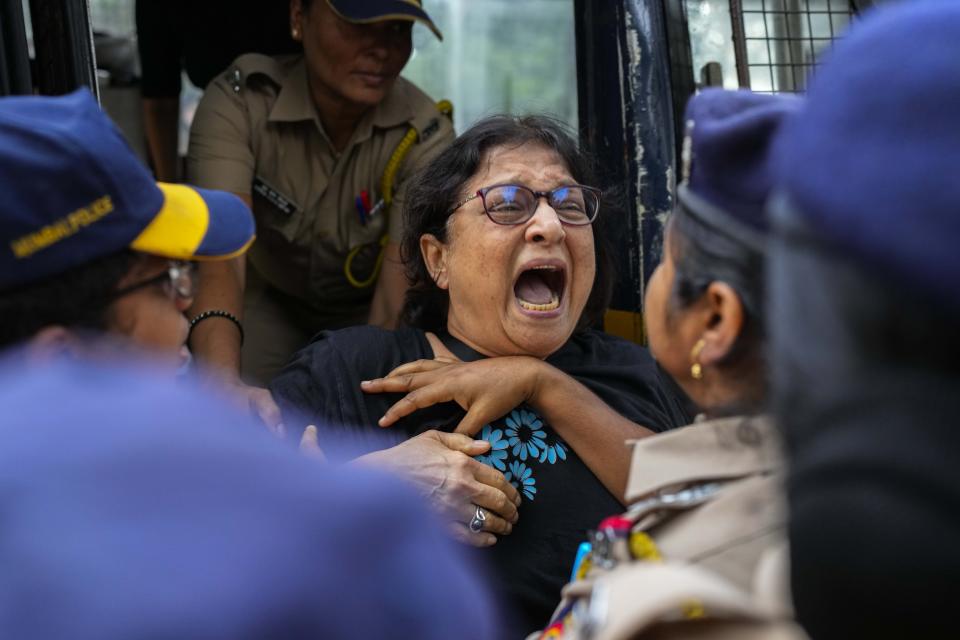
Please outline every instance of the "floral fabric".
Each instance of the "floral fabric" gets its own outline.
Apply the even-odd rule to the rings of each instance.
[[[476,457],[476,459],[505,473],[506,479],[528,500],[534,500],[538,491],[534,470],[535,466],[545,464],[551,465],[567,460],[569,447],[535,411],[524,404],[501,419],[505,426],[498,428],[489,424],[484,426],[478,438],[490,442],[491,448],[488,453]]]

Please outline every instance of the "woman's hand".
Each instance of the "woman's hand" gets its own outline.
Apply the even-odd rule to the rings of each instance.
[[[268,389],[251,386],[238,382],[232,389],[246,400],[250,413],[259,419],[268,429],[279,437],[283,437],[285,429],[282,420],[282,414],[272,395]]]
[[[278,437],[284,437],[285,433],[282,412],[268,389],[248,385],[232,374],[218,374],[209,375],[210,384],[216,385],[226,393],[226,398],[240,411],[247,413],[264,425],[269,431]]]
[[[475,546],[490,546],[496,542],[496,535],[508,535],[518,518],[519,494],[500,472],[474,459],[473,456],[485,453],[491,445],[483,440],[474,440],[463,435],[428,430],[392,448],[365,455],[355,461],[391,470],[411,480],[452,522],[452,532],[457,539]],[[475,514],[478,506],[484,509],[486,517],[482,531],[475,533],[469,530],[468,524]]]
[[[300,452],[306,456],[322,462],[327,462],[326,456],[319,444],[318,437],[318,431],[315,425],[308,425],[305,429],[301,437],[299,447]]]
[[[489,358],[467,363],[447,358],[438,358],[434,360],[420,360],[402,365],[383,378],[361,382],[361,388],[367,393],[406,393],[405,397],[390,407],[379,421],[380,426],[387,427],[415,411],[440,403],[453,401],[460,405],[467,413],[454,432],[473,436],[480,432],[485,424],[503,416],[522,403],[530,401],[537,393],[543,369],[550,366],[541,360],[527,356],[506,356]]]

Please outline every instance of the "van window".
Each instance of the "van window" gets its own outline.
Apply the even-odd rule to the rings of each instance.
[[[442,43],[430,31],[421,25],[414,26],[414,52],[403,74],[436,100],[447,99],[454,104],[454,123],[459,133],[483,116],[498,113],[548,113],[576,128],[577,124],[577,95],[573,0],[431,0],[426,7],[445,37]]]
[[[728,0],[686,0],[686,6],[695,74],[698,84],[730,88],[747,87],[760,92],[802,91],[818,57],[844,31],[854,12],[850,0],[740,0],[739,4]],[[742,58],[738,58],[735,44],[738,34],[743,40]]]

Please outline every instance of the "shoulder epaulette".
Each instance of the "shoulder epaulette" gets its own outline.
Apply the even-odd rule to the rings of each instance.
[[[224,77],[235,93],[240,93],[244,87],[255,81],[259,77],[264,77],[274,84],[279,85],[285,72],[282,63],[273,57],[256,53],[250,53],[239,56],[227,70]]]
[[[416,130],[418,135],[417,142],[423,142],[427,140],[441,129],[441,118],[449,118],[452,122],[452,105],[448,100],[443,100],[435,104],[436,110],[425,110],[425,113],[417,114],[410,122],[410,126]]]

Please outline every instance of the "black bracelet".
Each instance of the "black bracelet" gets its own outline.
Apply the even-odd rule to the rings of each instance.
[[[244,339],[244,330],[240,320],[236,316],[229,312],[222,310],[209,310],[201,313],[190,320],[190,325],[189,329],[191,334],[195,326],[204,320],[214,317],[219,317],[224,318],[232,322],[238,330],[240,335],[240,344],[243,345]]]

